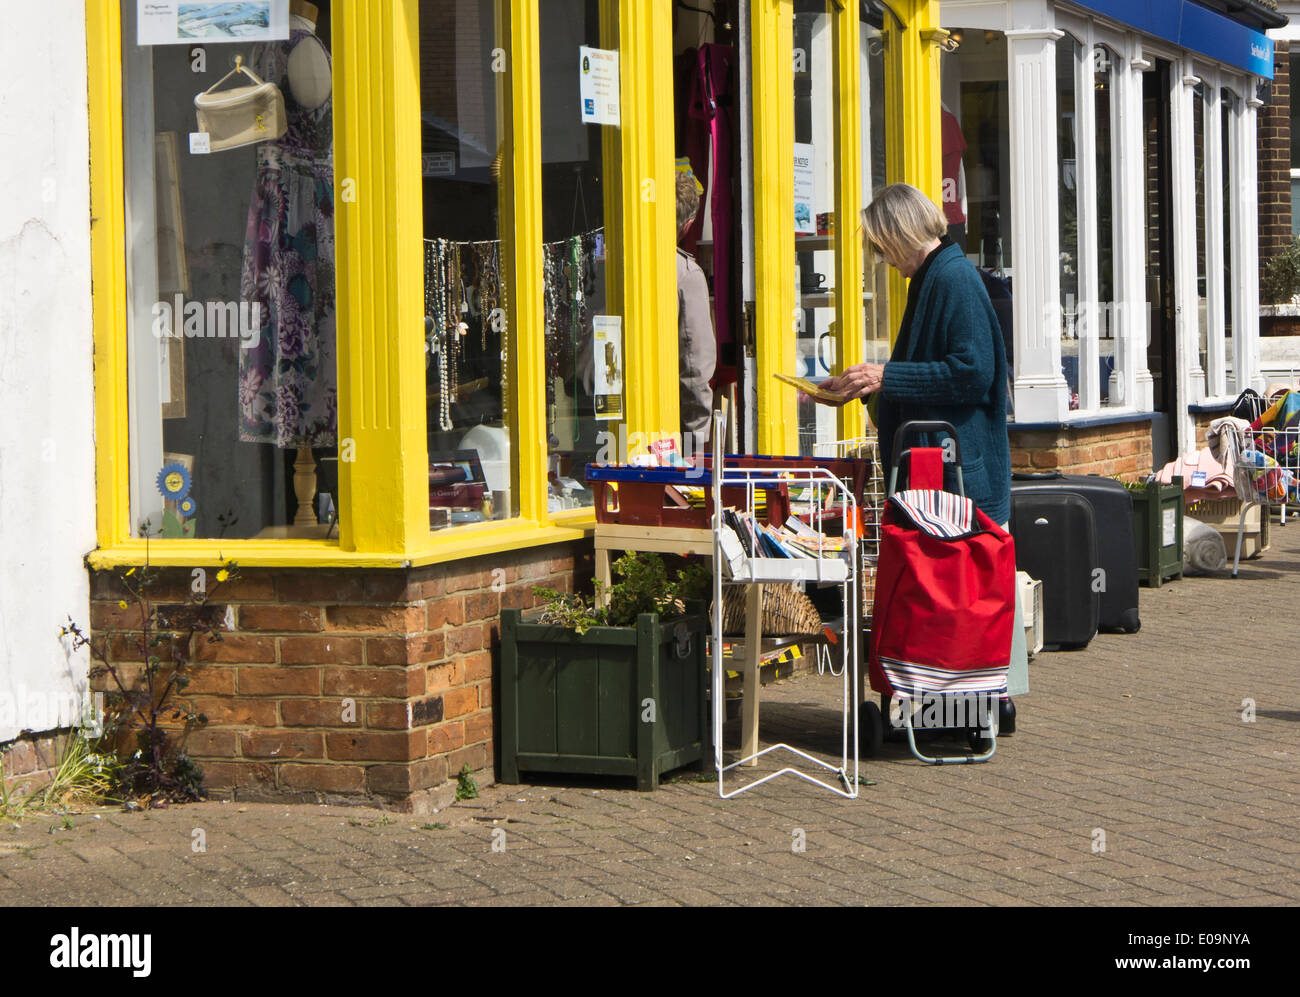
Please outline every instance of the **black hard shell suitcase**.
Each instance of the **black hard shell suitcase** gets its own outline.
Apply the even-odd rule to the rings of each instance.
[[[1012,484],[1013,492],[1032,490],[1065,490],[1081,495],[1092,505],[1097,532],[1098,566],[1103,570],[1098,626],[1101,631],[1136,633],[1140,628],[1138,571],[1133,529],[1133,497],[1120,481],[1095,475],[1067,475],[1055,472],[1034,475],[1014,474]]]
[[[1093,508],[1085,498],[1073,492],[1037,489],[1012,489],[1010,529],[1015,541],[1017,568],[1042,581],[1044,613],[1043,639],[1045,648],[1074,649],[1085,647],[1097,632],[1100,607],[1100,595],[1095,582],[1098,564],[1096,530]]]

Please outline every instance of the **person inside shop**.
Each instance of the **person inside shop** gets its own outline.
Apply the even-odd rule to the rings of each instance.
[[[1006,355],[998,319],[978,272],[948,235],[948,222],[941,208],[916,187],[900,183],[885,187],[861,213],[866,251],[875,253],[910,280],[903,319],[888,363],[855,363],[820,386],[847,399],[863,399],[877,431],[881,459],[886,467],[893,466],[893,436],[899,425],[912,420],[946,421],[957,431],[965,493],[993,522],[1006,525],[1010,509],[1010,457],[1006,415]],[[1028,691],[1027,653],[1018,601],[1007,689],[1012,696]],[[955,472],[946,474],[945,489],[956,491]],[[1009,734],[1008,714],[1004,709],[1002,731]]]
[[[679,244],[677,251],[680,422],[683,455],[702,454],[709,437],[712,402],[711,382],[716,366],[716,343],[712,321],[707,280],[699,264]],[[686,169],[678,171],[676,182],[676,210],[677,238],[679,243],[690,227],[698,211],[702,190],[693,173]]]

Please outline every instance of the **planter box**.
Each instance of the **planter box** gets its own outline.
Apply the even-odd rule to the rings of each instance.
[[[1184,507],[1183,481],[1182,477],[1174,477],[1168,486],[1149,482],[1143,490],[1132,490],[1134,523],[1134,539],[1136,550],[1139,582],[1150,587],[1160,587],[1166,579],[1183,577],[1183,529]]]
[[[633,776],[639,790],[654,790],[661,773],[711,757],[711,729],[706,693],[708,620],[705,605],[695,603],[684,616],[662,619],[656,614],[642,614],[634,627],[593,628],[581,637],[566,628],[527,621],[518,609],[501,612],[502,673],[501,682],[502,781],[518,784],[522,772]],[[644,720],[652,702],[653,722]]]

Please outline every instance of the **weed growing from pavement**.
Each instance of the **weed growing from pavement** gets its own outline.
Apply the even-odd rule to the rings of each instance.
[[[236,563],[228,562],[215,572],[216,584],[209,590],[206,571],[196,568],[191,577],[190,591],[183,602],[166,604],[158,597],[160,571],[150,565],[146,547],[145,565],[117,570],[117,578],[127,597],[118,601],[118,609],[128,613],[133,607],[138,624],[106,627],[91,636],[70,617],[58,636],[71,638],[72,649],[87,648],[91,657],[90,678],[109,680],[101,754],[117,754],[121,764],[113,770],[116,792],[125,800],[151,806],[205,799],[202,771],[179,746],[176,735],[208,721],[180,696],[190,683],[190,671],[200,643],[220,643],[221,615],[211,601],[223,585],[240,577]],[[114,647],[130,647],[142,665],[115,660]],[[147,537],[150,529],[146,520],[141,532]]]
[[[456,800],[460,801],[478,798],[479,794],[478,786],[472,775],[472,771],[466,762],[457,776]]]
[[[0,818],[16,821],[29,813],[64,813],[71,807],[121,802],[114,797],[120,780],[120,765],[113,756],[101,753],[83,731],[78,730],[68,738],[49,782],[24,796],[12,786],[0,785]],[[70,818],[63,816],[65,826],[70,829]]]

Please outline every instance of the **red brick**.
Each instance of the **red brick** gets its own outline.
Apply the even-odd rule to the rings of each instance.
[[[373,702],[368,704],[366,708],[366,726],[373,729],[392,730],[403,730],[410,729],[413,725],[411,717],[411,705],[409,701],[400,702]]]
[[[374,666],[397,664],[425,664],[442,659],[445,655],[445,640],[443,634],[418,634],[403,638],[393,637],[381,637],[367,638],[367,664]]]
[[[464,723],[459,721],[441,724],[428,730],[428,754],[433,755],[444,755],[463,746],[465,742]]]
[[[275,600],[275,589],[274,578],[268,574],[241,575],[237,578],[222,582],[216,582],[216,569],[208,568],[209,596],[215,596],[226,602],[271,602]]]
[[[213,756],[224,758],[235,758],[238,739],[238,732],[227,730],[209,730],[201,728],[190,731],[184,739],[184,748],[188,754],[199,758]]]
[[[195,697],[192,701],[195,712],[205,715],[210,726],[274,727],[276,723],[276,705],[273,701],[239,698]]]
[[[487,767],[490,761],[487,747],[484,743],[464,747],[447,755],[447,764],[449,773],[455,774],[460,772],[463,766],[467,765],[471,771],[476,772]]]
[[[325,636],[321,637],[280,637],[280,662],[287,665],[310,664],[360,665],[363,660],[363,641],[361,637]]]
[[[483,649],[483,633],[481,625],[476,624],[448,631],[446,635],[446,655],[451,656],[465,654]]]
[[[238,674],[239,690],[241,695],[291,696],[319,696],[321,692],[320,672],[317,668],[299,667],[291,668],[267,666],[263,667],[241,667]]]
[[[114,631],[140,631],[145,618],[138,604],[128,598],[125,609],[116,602],[94,602],[90,608],[90,627],[93,632]]]
[[[427,668],[427,691],[432,692],[439,692],[460,684],[464,681],[463,660],[436,664]]]
[[[326,611],[326,625],[330,631],[364,632],[404,634],[422,631],[425,627],[426,614],[422,606],[397,607],[360,605],[356,606],[330,605]]]
[[[402,698],[423,695],[425,691],[425,669],[419,665],[407,668],[327,668],[324,672],[323,688],[326,695]]]
[[[499,616],[501,599],[499,593],[488,590],[467,596],[464,601],[466,620],[485,620]]]
[[[257,663],[274,664],[276,660],[276,639],[271,637],[243,635],[224,635],[219,642],[210,642],[203,638],[198,639],[197,646],[197,660],[230,663]]]
[[[209,694],[214,695],[232,695],[236,694],[235,669],[229,667],[197,665],[186,670],[189,681],[182,694],[188,696]]]
[[[448,574],[445,580],[445,592],[449,594],[476,590],[484,587],[491,582],[491,574],[480,570],[471,570],[461,569],[456,566],[448,565]]]
[[[540,602],[539,598],[534,594],[532,586],[520,586],[507,589],[501,596],[501,609],[517,609],[524,610],[533,608]]]
[[[243,757],[256,758],[272,758],[278,760],[312,758],[322,758],[324,754],[324,735],[317,732],[293,731],[254,731],[241,734],[241,749]]]
[[[477,711],[479,707],[477,688],[473,687],[462,687],[449,690],[443,693],[444,705],[444,716],[450,719],[458,718]]]
[[[330,760],[359,761],[407,761],[425,757],[427,750],[427,736],[423,731],[389,732],[362,731],[353,733],[329,733],[326,737],[326,747]]]
[[[364,716],[364,704],[355,704],[355,724],[344,721],[344,706],[342,698],[316,700],[285,700],[280,703],[280,715],[285,726],[304,726],[346,729],[360,726]]]
[[[324,629],[321,608],[305,606],[245,605],[240,607],[238,617],[239,630],[265,632],[318,632]]]
[[[274,784],[274,776],[271,765],[260,762],[220,761],[206,761],[201,764],[205,787],[211,790],[234,789],[253,786]]]
[[[1049,450],[1039,451],[1034,453],[1032,462],[1034,467],[1047,468],[1055,468],[1059,466],[1061,461],[1059,452]]]
[[[463,681],[468,682],[473,682],[491,678],[493,670],[492,656],[487,650],[463,657],[460,663],[463,668]]]
[[[284,603],[328,603],[333,604],[364,601],[364,584],[359,576],[349,576],[315,571],[301,574],[282,574],[275,580],[278,599]]]
[[[465,599],[461,597],[445,597],[428,602],[426,609],[427,615],[427,630],[437,630],[449,625],[458,626],[464,623],[466,618],[465,607]]]
[[[341,765],[324,763],[310,764],[296,764],[290,763],[279,766],[280,786],[285,789],[311,790],[323,792],[358,793],[365,788],[365,769],[358,765]]]
[[[470,717],[465,720],[465,742],[472,744],[488,740],[493,736],[493,717],[491,713],[486,711]]]
[[[478,683],[475,687],[478,691],[478,695],[479,705],[481,709],[490,709],[492,706],[492,685],[490,681]]]
[[[424,760],[404,765],[376,765],[366,768],[367,784],[370,791],[376,793],[407,794],[438,786],[447,781],[448,775],[445,758]]]

